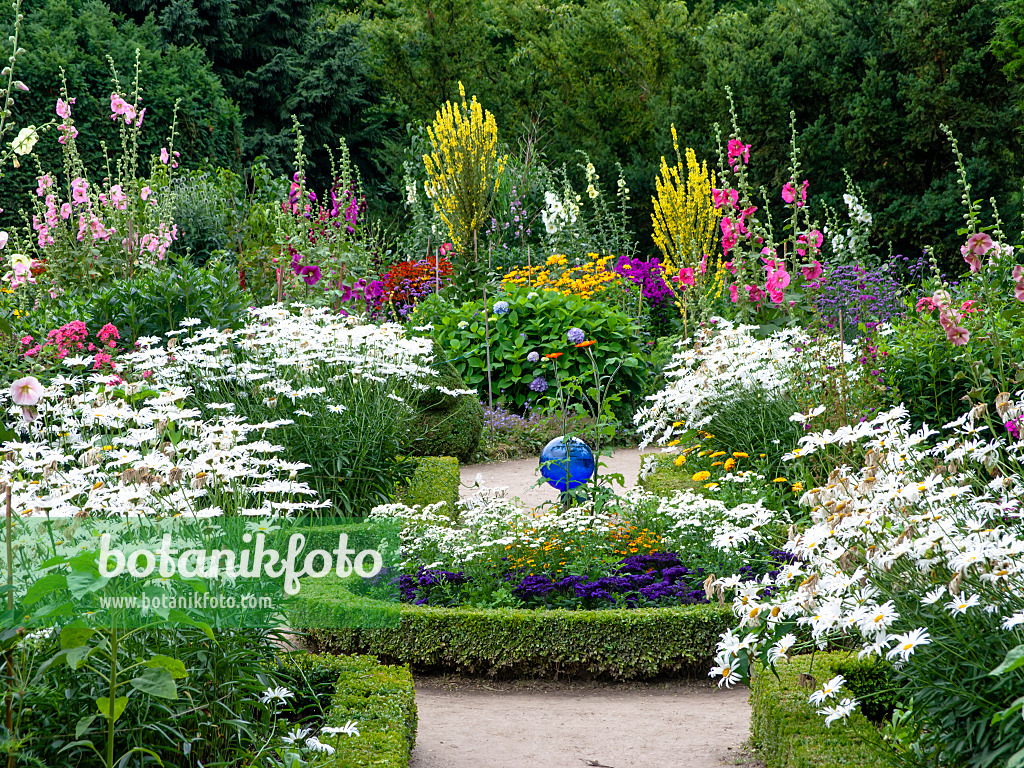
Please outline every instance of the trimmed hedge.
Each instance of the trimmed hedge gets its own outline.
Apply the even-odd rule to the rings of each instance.
[[[454,396],[448,395],[435,387],[427,390],[418,396],[415,405],[420,410],[413,423],[415,438],[409,451],[413,456],[430,457],[454,456],[464,462],[469,462],[476,451],[483,431],[484,419],[483,405],[475,394]],[[452,391],[468,388],[452,363],[443,363],[437,366],[439,374],[437,385]]]
[[[458,502],[461,479],[458,459],[450,456],[426,456],[416,458],[417,467],[407,486],[399,486],[396,491],[397,499],[408,506],[420,505],[425,506],[442,501],[448,504],[449,513],[453,513]]]
[[[371,653],[386,662],[406,663],[416,669],[512,677],[556,677],[560,675],[609,678],[619,680],[642,679],[665,675],[705,678],[719,634],[735,622],[727,606],[709,605],[640,609],[576,610],[447,608],[385,603],[349,593],[337,579],[327,578],[304,584],[289,618],[294,628],[308,629],[319,650],[337,653]],[[368,612],[376,602],[378,612],[367,615],[376,628],[334,628],[362,610]],[[397,611],[398,622],[386,620]]]
[[[325,768],[407,768],[415,741],[417,717],[413,679],[408,667],[384,666],[371,656],[334,656],[311,654],[298,654],[287,657],[283,664],[286,672],[293,674],[296,681],[291,689],[297,691],[309,690],[315,696],[332,695],[324,726],[343,727],[347,721],[356,721],[360,734],[357,738],[343,735],[321,737],[323,741],[337,748],[336,754],[317,763]],[[302,694],[297,702],[301,706]]]
[[[768,669],[759,666],[752,682],[751,742],[758,748],[768,768],[847,768],[851,766],[873,767],[885,763],[885,747],[874,726],[858,711],[844,722],[835,722],[829,727],[825,726],[824,719],[808,701],[813,688],[800,686],[797,681],[800,674],[811,670],[811,654],[776,664],[777,677]],[[813,671],[822,682],[832,675],[833,666],[849,661],[851,654],[843,652],[813,654]]]

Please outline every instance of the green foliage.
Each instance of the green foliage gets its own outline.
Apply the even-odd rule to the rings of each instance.
[[[198,379],[193,403],[205,416],[214,412],[207,403],[234,403],[236,413],[251,423],[288,419],[293,422],[275,431],[274,441],[284,446],[283,456],[288,460],[310,465],[298,472],[298,479],[307,483],[334,506],[329,515],[361,516],[377,505],[390,502],[396,483],[413,471],[412,461],[399,459],[407,446],[410,411],[402,396],[410,396],[411,387],[395,376],[379,382],[322,365],[314,369],[283,369],[279,372],[297,391],[307,386],[323,387],[323,398],[297,403],[285,396],[270,398],[237,389],[234,385],[219,381],[206,386]],[[330,407],[332,403],[344,405],[341,409]]]
[[[816,713],[808,698],[814,687],[804,687],[799,684],[800,673],[811,673],[818,677],[825,675],[831,663],[845,662],[849,655],[844,653],[818,654],[811,656],[799,656],[788,662],[779,662],[776,666],[777,677],[766,669],[760,668],[753,678],[751,693],[751,739],[768,768],[846,768],[851,765],[872,768],[886,762],[885,748],[871,723],[861,713],[855,713],[845,722],[837,722],[826,728],[823,718]]]
[[[376,768],[407,768],[415,741],[417,722],[414,683],[408,667],[384,666],[371,656],[340,656],[309,654],[294,654],[282,659],[281,672],[292,682],[286,686],[298,693],[296,705],[313,707],[320,702],[329,701],[330,705],[325,721],[327,727],[341,727],[350,721],[356,721],[360,736],[353,738],[342,735],[329,742],[338,749],[334,755],[317,763],[325,768],[349,768],[372,765]]]
[[[117,127],[110,119],[111,69],[106,56],[111,56],[125,86],[134,76],[137,49],[140,56],[140,80],[144,88],[143,104],[147,109],[140,150],[143,157],[158,153],[168,138],[176,101],[178,105],[178,128],[174,146],[186,163],[198,163],[203,157],[228,165],[235,161],[239,114],[200,50],[163,45],[154,23],[127,24],[99,0],[46,0],[26,4],[23,41],[26,54],[19,59],[17,76],[32,89],[27,93],[18,93],[15,118],[18,125],[42,125],[52,118],[64,68],[70,97],[75,97],[74,115],[79,134],[76,143],[87,168],[99,177],[107,166],[101,143],[112,149],[120,146]],[[20,169],[7,169],[1,189],[4,193],[7,222],[17,215],[19,207],[29,208],[28,190],[35,188],[36,162],[29,158]],[[45,171],[56,171],[64,167],[55,130],[44,136],[33,151]]]
[[[706,605],[666,608],[610,610],[548,610],[448,608],[402,605],[400,626],[354,629],[311,629],[311,636],[322,650],[340,653],[371,653],[384,661],[410,664],[414,668],[489,675],[523,677],[563,675],[610,678],[620,680],[648,678],[668,674],[704,678],[718,635],[735,621],[729,608]],[[294,627],[316,626],[324,612],[346,604],[345,591],[336,580],[324,579],[303,588],[290,620]]]
[[[892,401],[904,403],[916,424],[925,423],[934,428],[953,420],[961,414],[964,408],[964,399],[971,387],[966,375],[969,371],[970,361],[965,351],[950,344],[923,323],[913,321],[899,324],[900,332],[887,339],[883,348],[886,353],[883,371],[886,383],[893,388]]]
[[[533,364],[526,359],[530,352],[563,354],[557,362],[561,378],[579,377],[585,382],[590,381],[590,359],[566,341],[566,335],[571,327],[583,328],[588,340],[598,342],[592,347],[601,371],[614,369],[619,359],[625,361],[615,385],[634,396],[642,391],[644,378],[638,359],[641,353],[637,341],[637,329],[629,316],[600,302],[546,290],[512,287],[487,302],[490,309],[499,300],[508,301],[511,310],[505,316],[491,315],[489,321],[491,352],[491,380],[495,401],[520,409],[528,402],[537,402],[537,396],[527,385],[537,377],[546,378],[552,389],[555,383],[552,363],[543,359]],[[488,394],[485,329],[482,300],[455,306],[436,294],[418,305],[412,321],[415,325],[431,324],[434,339],[469,386],[478,390],[485,400]]]
[[[782,471],[782,456],[797,446],[797,440],[804,434],[800,424],[790,421],[790,417],[800,410],[799,404],[788,394],[770,394],[762,387],[755,384],[728,393],[708,405],[708,410],[712,415],[711,421],[702,429],[715,437],[707,439],[706,444],[729,453],[740,451],[759,458],[758,464],[764,474],[774,476]]]
[[[436,385],[416,397],[415,404],[418,411],[411,425],[411,440],[410,454],[416,456],[453,456],[463,463],[469,462],[479,445],[483,424],[483,409],[478,397],[472,394],[449,395],[436,388],[439,386],[451,391],[466,390],[466,385],[455,366],[448,363],[441,366]]]
[[[221,329],[238,327],[244,323],[245,314],[252,301],[250,295],[239,287],[237,270],[223,260],[213,260],[201,268],[194,266],[187,258],[152,272],[140,272],[134,278],[116,280],[89,295],[80,315],[67,317],[66,321],[89,318],[87,325],[98,328],[109,322],[117,327],[123,341],[130,344],[142,336],[163,336],[166,332],[177,328],[184,318],[199,318],[204,326]]]
[[[315,0],[201,0],[192,3],[179,0],[107,0],[115,10],[138,22],[158,28],[165,45],[196,46],[196,53],[203,53],[231,99],[237,103],[242,118],[242,153],[248,160],[263,154],[275,173],[289,171],[293,155],[292,114],[301,122],[313,153],[310,178],[317,189],[327,185],[331,166],[324,145],[335,145],[340,135],[364,157],[370,143],[380,139],[381,118],[367,78],[368,51],[359,38],[359,22],[343,17],[332,20],[324,19]],[[367,163],[363,171],[373,170]]]
[[[430,457],[417,458],[415,470],[406,487],[399,487],[398,496],[400,501],[409,506],[425,506],[439,502],[447,502],[449,510],[454,510],[459,498],[460,475],[458,459],[451,457]]]
[[[888,720],[901,699],[896,676],[892,664],[878,657],[867,659],[859,659],[852,655],[848,658],[833,658],[829,663],[834,674],[841,675],[845,678],[844,686],[859,702],[859,709],[868,719],[877,724]]]

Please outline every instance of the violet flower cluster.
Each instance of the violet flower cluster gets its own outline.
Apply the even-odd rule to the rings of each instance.
[[[872,324],[888,322],[905,311],[902,287],[886,268],[870,269],[854,265],[832,267],[823,275],[814,297],[814,305],[817,313],[830,328],[838,328],[840,316],[845,327],[854,329],[859,323]]]
[[[607,576],[593,578],[582,575],[555,576],[547,574],[525,574],[517,570],[501,576],[495,573],[495,579],[510,587],[511,591],[528,608],[570,607],[598,608],[685,605],[710,602],[702,585],[707,575],[703,567],[692,569],[684,565],[677,553],[655,552],[650,554],[629,556],[619,561]],[[403,575],[393,580],[399,591],[403,602],[424,605],[457,604],[457,588],[469,583],[469,577],[463,573],[421,567],[416,575]],[[782,550],[772,550],[773,565],[792,562],[794,556]],[[759,577],[752,566],[744,565],[737,572],[744,582]],[[770,570],[772,577],[777,576],[777,570]]]
[[[644,301],[651,305],[659,305],[672,299],[673,293],[665,281],[664,268],[656,256],[647,261],[626,256],[621,256],[615,266],[615,271],[625,279],[628,288],[632,286],[638,286],[642,292]]]

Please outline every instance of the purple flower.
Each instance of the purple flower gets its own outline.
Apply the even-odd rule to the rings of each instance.
[[[533,391],[539,393],[543,393],[548,389],[549,385],[544,377],[539,376],[529,383],[528,388]]]
[[[510,311],[510,304],[506,301],[498,301],[493,305],[493,309],[494,313],[500,316],[507,315]]]
[[[579,344],[586,340],[586,334],[582,329],[575,327],[569,330],[567,334],[568,342],[572,344]]]
[[[537,351],[531,351],[527,356],[527,360],[532,363],[536,363],[539,362],[540,356]]]
[[[321,278],[321,271],[318,265],[306,265],[297,270],[298,275],[302,276],[307,285],[315,285]]]

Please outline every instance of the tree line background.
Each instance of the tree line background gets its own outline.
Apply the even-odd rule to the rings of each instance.
[[[259,155],[275,173],[291,175],[294,163],[293,114],[304,125],[313,187],[327,184],[331,164],[325,146],[344,136],[360,169],[373,211],[396,225],[402,215],[402,162],[416,159],[409,141],[445,100],[455,97],[460,79],[497,118],[501,138],[513,154],[532,153],[552,166],[576,167],[584,150],[607,183],[620,163],[635,204],[634,221],[644,251],[650,250],[650,201],[660,157],[672,155],[669,125],[713,167],[718,154],[712,124],[730,129],[726,85],[734,94],[745,142],[752,143],[755,179],[776,196],[787,175],[791,111],[795,113],[804,171],[818,200],[837,205],[846,187],[844,168],[861,187],[875,218],[874,238],[907,254],[933,243],[947,256],[955,253],[962,213],[951,151],[939,125],[950,124],[961,143],[977,197],[998,199],[1007,222],[1020,211],[1024,163],[1021,110],[1024,99],[1024,0],[705,0],[689,3],[660,0],[579,0],[557,4],[522,0],[25,0],[25,49],[17,76],[32,88],[16,104],[15,124],[42,124],[52,117],[63,67],[81,135],[78,142],[89,166],[103,167],[105,150],[119,147],[109,112],[111,58],[125,87],[133,78],[137,48],[147,111],[146,152],[165,144],[175,100],[180,99],[176,144],[186,168],[208,163],[242,172]],[[12,217],[38,171],[33,161],[3,179],[0,203]],[[55,139],[47,138],[37,152],[44,170],[62,167]]]

